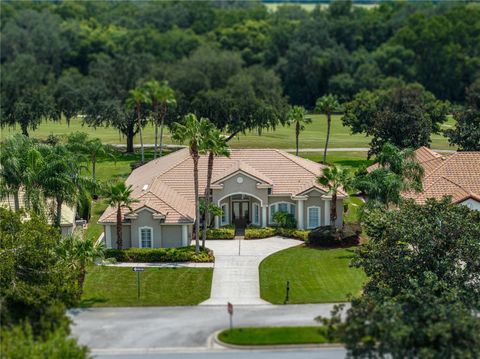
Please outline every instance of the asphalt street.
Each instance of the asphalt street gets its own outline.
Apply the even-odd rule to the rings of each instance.
[[[70,311],[69,316],[73,319],[72,332],[73,336],[79,339],[79,343],[89,346],[94,352],[98,350],[100,354],[116,353],[134,354],[138,352],[145,352],[158,350],[169,351],[177,351],[183,348],[194,350],[204,351],[209,348],[209,337],[215,332],[229,326],[229,319],[226,306],[220,306],[162,307],[110,308],[79,309]],[[315,325],[315,316],[329,316],[333,304],[279,305],[244,305],[234,306],[233,326],[292,326]]]

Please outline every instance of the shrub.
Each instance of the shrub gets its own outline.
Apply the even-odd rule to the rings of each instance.
[[[106,250],[105,257],[108,258],[113,258],[119,262],[188,262],[212,262],[214,258],[212,253],[209,249],[201,250],[197,256],[195,253],[195,246],[187,246],[189,247],[173,248],[131,248],[123,250],[111,249]]]
[[[337,229],[333,227],[329,226],[320,227],[310,232],[308,236],[308,243],[310,246],[321,247],[338,247],[356,245],[359,243],[359,233],[356,232],[349,229]]]
[[[292,229],[296,228],[296,221],[294,215],[290,213],[281,212],[277,212],[273,215],[273,219],[279,228],[280,227]]]
[[[306,241],[308,240],[308,236],[310,232],[310,231],[306,230],[302,230],[286,228],[278,227],[276,229],[276,234],[285,237],[287,237],[301,240]]]
[[[207,239],[233,239],[235,235],[235,231],[233,227],[221,227],[223,228],[213,229],[208,229],[207,232]]]
[[[264,228],[252,227],[248,227],[245,231],[245,239],[258,239],[270,237],[276,235],[276,229],[274,228],[268,227]]]

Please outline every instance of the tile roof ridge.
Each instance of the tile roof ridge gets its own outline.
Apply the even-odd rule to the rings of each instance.
[[[160,177],[165,174],[169,172],[176,167],[180,165],[191,157],[189,153],[188,152],[188,156],[182,158],[164,170],[158,174],[154,177],[153,176],[152,184]],[[178,151],[187,150],[186,147],[185,149],[180,150]]]
[[[285,151],[277,149],[273,150],[280,154],[287,159],[296,164],[300,166],[311,173],[316,176],[320,176],[320,173],[316,173],[311,170],[312,169],[307,168],[302,164],[298,162],[296,156],[292,155],[289,153]],[[315,165],[321,166],[318,168],[322,169],[326,167],[325,166],[321,164],[315,162],[304,158],[302,158],[302,160],[310,162]]]
[[[423,149],[430,153],[433,156],[437,158],[439,158],[443,157],[442,155],[434,151],[426,146],[422,146],[420,147],[416,150],[414,151],[417,151],[421,149]]]
[[[431,173],[424,177],[424,180],[426,180],[431,177],[438,171],[442,168],[454,158],[458,152],[455,152],[455,153],[447,157],[443,156],[441,156],[442,160],[443,160],[441,164],[432,170]]]

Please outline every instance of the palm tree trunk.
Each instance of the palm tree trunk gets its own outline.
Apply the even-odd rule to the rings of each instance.
[[[160,127],[160,146],[159,155],[161,158],[163,151],[163,139],[164,121],[164,116],[162,116]]]
[[[77,278],[78,286],[78,290],[79,298],[82,296],[83,292],[84,283],[86,274],[85,268],[83,268],[79,270],[79,273]]]
[[[137,105],[137,118],[139,130],[139,134],[141,150],[141,162],[143,165],[144,161],[144,149],[142,132],[140,108]]]
[[[332,199],[330,215],[330,220],[331,224],[335,229],[336,227],[337,211],[336,206],[337,198],[337,194],[335,191],[332,195]]]
[[[328,144],[329,143],[329,139],[331,126],[331,115],[329,111],[327,114],[327,131],[326,142],[325,146],[324,153],[323,163],[326,164]]]
[[[300,155],[299,154],[299,140],[300,128],[300,124],[298,121],[296,124],[296,156]]]
[[[57,198],[56,201],[56,207],[55,220],[55,224],[54,222],[55,227],[60,228],[61,222],[62,208],[63,200],[59,198]]]
[[[202,234],[202,248],[205,249],[205,243],[207,234],[208,224],[210,223],[209,219],[210,191],[211,182],[213,170],[214,156],[212,152],[209,152],[208,162],[207,179],[207,183],[205,191],[205,201],[204,222],[204,226]]]
[[[194,172],[194,177],[195,199],[195,209],[196,213],[195,224],[195,234],[196,250],[196,254],[199,254],[199,222],[200,218],[199,201],[199,185],[198,170],[198,166],[199,156],[197,151],[192,151],[193,153],[192,158],[193,156]]]
[[[15,211],[19,211],[20,207],[19,200],[19,190],[17,190],[19,189],[15,190],[13,194],[14,200],[14,205]]]
[[[127,153],[134,153],[134,149],[133,140],[134,136],[133,129],[132,131],[128,131],[126,135],[127,145]]]
[[[96,181],[96,158],[95,154],[92,158],[92,177],[94,184]]]
[[[121,206],[118,206],[117,209],[117,214],[116,218],[117,222],[116,226],[117,238],[117,249],[123,249],[122,229],[122,225]]]
[[[157,151],[158,135],[158,125],[156,121],[155,122],[155,126],[154,143],[154,159],[158,158],[157,157]]]

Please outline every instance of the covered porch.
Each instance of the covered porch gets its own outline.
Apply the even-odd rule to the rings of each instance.
[[[217,200],[217,204],[222,210],[222,216],[215,216],[215,228],[228,225],[233,225],[236,230],[242,230],[248,225],[252,225],[260,227],[266,227],[267,225],[268,205],[263,203],[262,199],[253,195],[245,193],[233,193]]]

